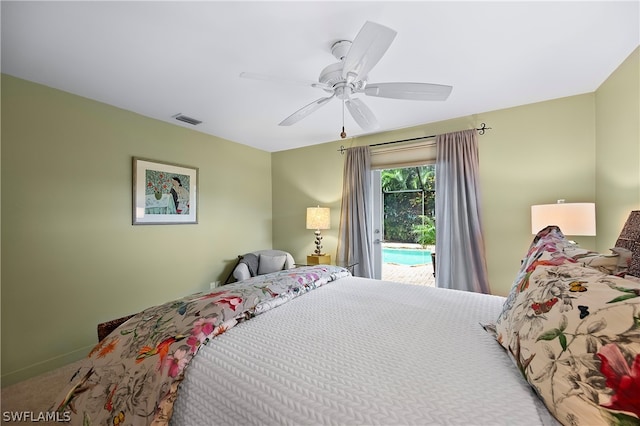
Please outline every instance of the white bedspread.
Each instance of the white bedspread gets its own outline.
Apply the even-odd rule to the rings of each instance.
[[[504,301],[501,297],[349,277],[328,284],[237,326],[210,342],[191,363],[180,391],[172,421],[172,425],[282,425],[335,424],[423,425],[434,424],[467,425],[528,425],[541,424],[536,398],[505,352],[494,339],[483,330],[479,323],[495,321]]]

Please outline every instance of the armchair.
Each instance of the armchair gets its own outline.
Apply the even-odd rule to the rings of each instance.
[[[286,251],[271,249],[269,250],[260,250],[248,253],[239,257],[238,262],[231,274],[237,281],[242,281],[257,275],[261,275],[286,269],[290,269],[294,267],[295,262],[291,254]],[[226,280],[229,282],[230,277]]]

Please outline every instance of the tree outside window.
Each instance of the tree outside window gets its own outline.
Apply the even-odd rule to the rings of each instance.
[[[410,242],[425,245],[435,245],[435,165],[426,165],[424,166],[381,170],[381,185],[383,194],[384,212],[384,240],[391,242]]]

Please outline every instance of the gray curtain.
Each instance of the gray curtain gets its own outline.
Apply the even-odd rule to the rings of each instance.
[[[437,151],[436,158],[436,272],[436,286],[440,287],[484,293],[490,293],[487,275],[484,240],[481,223],[479,179],[479,162],[476,129],[437,135],[436,142]]]
[[[347,148],[344,169],[342,199],[337,250],[337,264],[346,265],[358,263],[353,270],[355,276],[369,278],[373,277],[373,266],[371,237],[372,221],[372,194],[371,179],[370,150],[368,146]]]

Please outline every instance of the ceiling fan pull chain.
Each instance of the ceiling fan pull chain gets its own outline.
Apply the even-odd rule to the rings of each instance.
[[[346,134],[344,124],[344,113],[345,101],[343,98],[342,103],[342,131],[340,134],[340,135],[342,139],[346,138]]]

